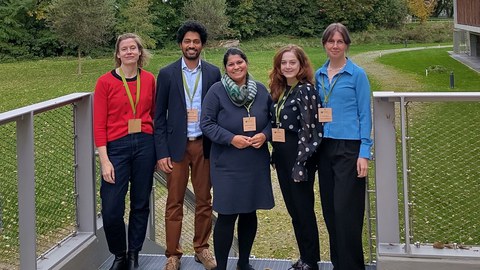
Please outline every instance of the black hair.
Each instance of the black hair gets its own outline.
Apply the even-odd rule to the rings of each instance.
[[[178,44],[182,43],[184,37],[187,32],[192,31],[190,32],[195,32],[199,34],[203,46],[207,41],[207,35],[208,37],[207,31],[204,25],[197,21],[193,20],[188,20],[182,26],[181,25],[177,31],[177,34],[176,39]]]
[[[248,61],[247,57],[244,52],[240,49],[236,47],[232,47],[228,49],[227,50],[224,55],[223,62],[225,68],[226,66],[228,61],[228,57],[232,55],[239,55],[248,65]]]

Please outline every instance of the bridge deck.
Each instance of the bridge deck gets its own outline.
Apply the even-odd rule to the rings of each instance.
[[[250,260],[250,264],[257,270],[286,270],[291,267],[292,261],[288,260],[272,259],[260,259],[254,258]],[[140,254],[139,259],[140,269],[145,270],[156,270],[163,269],[166,259],[167,258],[163,255]],[[192,256],[183,256],[181,259],[181,270],[204,270],[201,264],[197,263]],[[329,262],[319,262],[319,270],[332,270],[334,266]],[[236,263],[238,258],[231,257],[229,260],[229,264],[227,270],[236,270]],[[113,261],[113,255],[98,269],[101,270],[105,270],[109,269]],[[376,270],[375,265],[367,265],[365,270]]]

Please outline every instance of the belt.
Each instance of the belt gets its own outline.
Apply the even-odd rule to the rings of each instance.
[[[202,139],[203,135],[199,135],[201,136],[193,137],[188,137],[188,141],[195,141],[201,139]]]

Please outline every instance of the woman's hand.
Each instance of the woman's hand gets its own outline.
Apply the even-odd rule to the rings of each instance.
[[[107,182],[113,184],[115,184],[115,175],[114,168],[112,164],[109,160],[105,160],[107,161],[101,162],[101,170],[103,179]]]
[[[235,135],[232,140],[231,143],[233,146],[239,149],[243,149],[252,145],[250,137],[241,135]]]
[[[106,146],[97,147],[101,167],[101,171],[103,179],[107,182],[113,184],[115,183],[115,174],[113,165],[110,161],[107,153],[107,149]]]
[[[266,140],[266,138],[265,134],[261,133],[259,133],[251,137],[250,141],[252,146],[257,149],[261,147]]]
[[[357,177],[359,178],[363,178],[367,176],[368,172],[368,159],[364,158],[358,158],[357,161]]]

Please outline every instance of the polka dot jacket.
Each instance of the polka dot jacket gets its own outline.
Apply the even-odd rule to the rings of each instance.
[[[307,179],[305,164],[308,158],[314,153],[321,142],[323,127],[318,120],[318,109],[321,105],[318,101],[318,93],[312,84],[299,82],[294,89],[288,89],[286,93],[290,90],[289,95],[285,94],[282,99],[275,103],[273,108],[272,127],[284,128],[286,132],[297,132],[299,138],[297,150],[297,156],[295,164],[292,170],[292,178],[295,181],[306,181]],[[283,105],[280,112],[279,123],[277,126],[275,112],[278,104]]]

